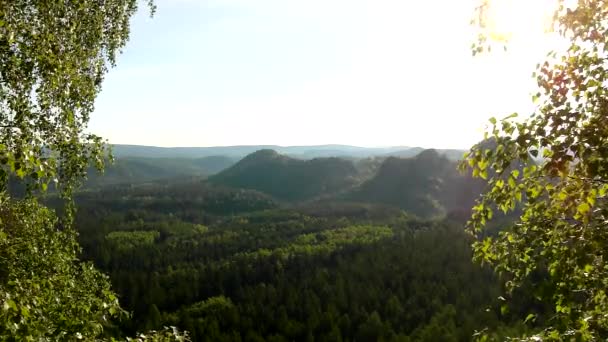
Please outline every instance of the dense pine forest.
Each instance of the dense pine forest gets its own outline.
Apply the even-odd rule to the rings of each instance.
[[[116,322],[116,329],[126,336],[166,326],[176,326],[189,332],[193,341],[470,341],[475,333],[487,329],[516,329],[508,314],[501,312],[501,285],[494,273],[471,262],[471,237],[465,234],[463,208],[470,202],[478,184],[458,174],[454,163],[432,149],[410,159],[389,157],[375,163],[374,172],[358,169],[353,161],[334,158],[318,158],[310,161],[292,160],[273,151],[264,150],[252,154],[208,180],[199,178],[130,183],[88,188],[75,197],[79,208],[76,222],[84,257],[108,274],[124,309],[133,313],[133,319]],[[314,194],[301,200],[282,196],[281,188],[291,190],[290,194]],[[454,194],[466,197],[465,188],[470,194],[462,206],[454,206]],[[342,187],[314,185],[334,179],[341,181]],[[229,180],[250,188],[221,185]],[[365,194],[369,192],[386,195],[389,200]],[[427,206],[438,210],[427,217]],[[322,198],[313,200],[315,190]]]

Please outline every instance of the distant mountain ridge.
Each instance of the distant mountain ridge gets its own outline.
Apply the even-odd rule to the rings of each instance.
[[[250,145],[206,147],[163,147],[132,145],[118,145],[112,145],[113,153],[116,157],[170,158],[199,158],[211,156],[224,156],[232,158],[242,158],[259,150],[269,149],[294,158],[305,159],[310,159],[322,157],[365,158],[377,156],[391,156],[412,157],[424,149],[417,147],[398,146],[388,147],[362,147],[336,144],[309,146]],[[461,158],[464,151],[458,150],[437,150],[443,153],[449,154],[450,159],[457,159]]]

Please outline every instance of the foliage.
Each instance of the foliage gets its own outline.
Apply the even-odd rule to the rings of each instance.
[[[567,50],[552,52],[535,73],[539,91],[533,97],[538,109],[529,117],[519,121],[512,115],[502,120],[490,119],[492,128],[489,135],[494,145],[480,144],[473,147],[462,167],[471,166],[474,175],[488,180],[489,188],[475,208],[469,227],[480,238],[474,245],[476,259],[490,264],[505,277],[507,288],[510,292],[523,287],[530,289],[539,300],[549,304],[549,310],[530,310],[525,321],[538,328],[538,334],[529,338],[551,340],[604,340],[608,338],[608,264],[608,226],[608,108],[607,85],[608,3],[602,0],[580,1],[573,7],[568,8],[561,2],[556,14],[556,29],[570,44]],[[507,211],[522,210],[519,222],[496,236],[487,236],[481,231],[497,210]]]
[[[122,249],[131,249],[153,244],[155,240],[160,237],[160,233],[157,231],[132,231],[126,232],[120,231],[116,231],[108,234],[106,238],[115,248]]]
[[[189,334],[186,332],[180,332],[177,328],[173,327],[165,327],[161,330],[157,331],[151,331],[145,334],[139,334],[134,338],[127,338],[126,340],[129,342],[185,342],[190,341]]]
[[[72,230],[63,230],[58,227],[57,219],[51,211],[39,205],[33,200],[4,202],[0,209],[0,293],[0,340],[67,340],[85,337],[90,339],[99,336],[110,318],[115,317],[122,312],[118,304],[118,300],[111,290],[108,278],[96,270],[91,263],[78,262],[76,258],[78,247]]]
[[[204,223],[214,217],[276,208],[278,204],[267,195],[251,190],[229,188],[211,185],[205,182],[195,180],[181,181],[170,182],[158,182],[142,184],[109,186],[97,191],[88,191],[77,194],[75,198],[78,203],[86,206],[86,210],[95,210],[96,206],[91,206],[87,204],[95,203],[100,204],[99,208],[120,211],[129,211],[132,216],[137,216],[139,211],[153,211],[159,215],[166,214],[181,215],[189,217],[191,221],[200,221]],[[48,201],[54,206],[61,206],[55,198]],[[167,227],[163,230],[177,229],[179,227]]]
[[[88,120],[105,73],[115,62],[116,55],[128,40],[130,19],[137,9],[138,0],[78,1],[52,1],[0,0],[0,340],[50,341],[106,338],[104,328],[111,326],[109,320],[123,312],[106,276],[98,272],[91,263],[80,263],[77,258],[79,250],[74,229],[70,225],[74,210],[71,196],[92,162],[99,170],[104,166],[105,146],[101,138],[86,132]],[[45,191],[52,183],[68,201],[65,219],[60,222],[52,211],[40,205],[35,198],[36,191]],[[188,336],[172,331],[163,331],[147,336],[140,335],[137,340],[167,341],[171,336],[185,341]],[[27,186],[26,200],[10,199],[8,184],[15,181]],[[155,6],[148,0],[152,13]]]
[[[95,97],[100,90],[104,74],[115,62],[116,54],[125,44],[129,36],[129,20],[137,8],[137,0],[119,1],[105,1],[59,2],[16,0],[1,0],[0,5],[0,160],[0,190],[5,190],[9,175],[14,175],[26,182],[34,189],[45,189],[49,183],[55,180],[68,198],[75,184],[83,177],[90,162],[94,162],[99,167],[103,166],[104,145],[101,138],[85,132]]]
[[[154,190],[143,186],[114,188],[101,193],[88,194],[78,200],[80,211],[76,220],[86,257],[108,272],[125,308],[134,312],[134,319],[121,325],[124,335],[168,325],[188,331],[194,341],[256,341],[271,340],[367,341],[444,340],[469,341],[474,331],[498,326],[499,307],[487,305],[500,294],[499,284],[491,273],[471,263],[470,241],[457,224],[409,219],[399,210],[365,204],[333,202],[288,209],[273,209],[253,212],[247,208],[222,216],[211,215],[206,211],[215,209],[184,201],[185,197],[197,197],[177,190],[182,186],[169,186]],[[138,233],[144,231],[162,233],[152,244],[143,244],[131,249],[115,249],[105,236],[115,233]],[[158,203],[152,201],[133,210],[133,204],[142,202],[141,196],[159,197],[146,191],[164,191],[166,199]],[[213,198],[212,188],[202,187],[197,190]],[[132,200],[115,207],[114,200],[127,197]],[[199,208],[199,215],[191,215],[188,206]],[[201,229],[200,222],[205,222],[206,229]]]

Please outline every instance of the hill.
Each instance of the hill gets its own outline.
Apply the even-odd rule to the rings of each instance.
[[[463,214],[468,211],[481,191],[482,183],[461,175],[456,170],[455,156],[460,154],[458,150],[422,150],[418,147],[367,158],[340,158],[334,157],[305,159],[295,158],[270,149],[264,149],[251,153],[238,162],[233,158],[225,156],[213,156],[198,158],[185,158],[118,157],[115,163],[107,168],[103,177],[92,170],[86,185],[90,187],[117,184],[134,184],[160,180],[175,180],[193,178],[209,178],[210,183],[236,188],[257,190],[281,200],[292,202],[318,200],[352,201],[393,206],[422,217],[438,217],[453,213]],[[327,145],[326,152],[330,153],[343,145]],[[387,156],[391,154],[407,158]]]
[[[293,158],[280,154],[273,150],[265,149],[249,155],[230,168],[216,175],[209,178],[210,182],[238,188],[254,189],[271,195],[279,199],[291,201],[312,199],[320,195],[335,193],[349,188],[356,183],[358,172],[353,162],[348,160],[337,158],[317,158],[309,160],[302,160]]]
[[[217,173],[231,166],[236,162],[235,159],[223,156],[211,156],[200,158],[161,158],[139,157],[118,157],[113,164],[107,166],[104,174],[99,174],[96,170],[90,169],[86,186],[94,186],[125,183],[139,183],[164,179],[172,179],[194,177],[206,177]]]
[[[379,168],[375,176],[362,184],[346,196],[348,199],[371,203],[380,203],[396,206],[421,217],[437,217],[453,212],[470,209],[475,199],[481,191],[482,183],[459,174],[456,168],[456,162],[450,160],[444,155],[435,150],[425,150],[412,158],[404,158],[388,157]]]

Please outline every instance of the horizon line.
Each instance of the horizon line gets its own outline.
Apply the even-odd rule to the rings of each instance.
[[[220,148],[253,147],[274,147],[283,148],[306,147],[328,147],[330,146],[369,149],[396,148],[413,149],[417,148],[428,149],[455,150],[467,150],[471,147],[464,148],[460,147],[429,147],[418,145],[408,146],[410,145],[383,145],[367,146],[331,143],[327,144],[322,144],[300,145],[302,144],[292,145],[266,144],[247,144],[225,145],[192,146],[165,146],[144,144],[124,143],[116,143],[108,142],[108,145],[115,146],[124,146],[145,147],[167,149],[178,149],[201,148]]]

